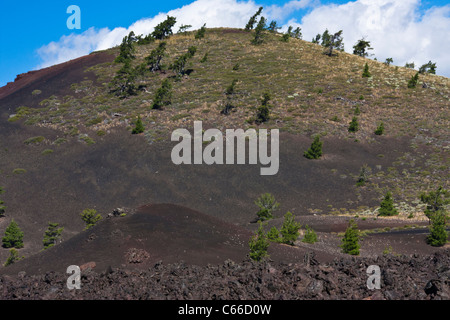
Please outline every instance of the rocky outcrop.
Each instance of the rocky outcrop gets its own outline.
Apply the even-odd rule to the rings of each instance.
[[[181,263],[165,265],[161,261],[147,270],[135,271],[109,268],[97,274],[90,267],[81,273],[81,290],[68,290],[66,286],[67,275],[52,272],[39,276],[29,276],[22,274],[18,278],[0,277],[0,299],[180,299],[209,299],[252,300],[263,299],[267,300],[280,299],[291,300],[295,299],[394,300],[437,300],[450,299],[450,250],[446,249],[429,256],[397,256],[387,255],[372,259],[365,259],[352,257],[337,259],[328,264],[317,264],[313,256],[306,257],[305,262],[286,264],[268,262],[258,263],[251,261],[236,263],[229,260],[220,265],[210,265],[202,267]],[[379,265],[381,272],[381,288],[370,290],[367,286],[367,269],[369,265]]]

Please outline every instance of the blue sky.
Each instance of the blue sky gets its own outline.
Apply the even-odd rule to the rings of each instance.
[[[0,5],[0,39],[1,43],[0,60],[0,87],[13,80],[18,74],[55,63],[87,53],[93,49],[116,45],[119,38],[136,22],[145,18],[146,28],[152,28],[158,21],[157,14],[164,14],[187,5],[191,7],[177,12],[188,12],[190,19],[199,25],[203,24],[204,17],[209,13],[199,9],[206,0],[124,1],[98,1],[74,0],[68,1],[2,1]],[[304,39],[310,41],[309,35],[321,32],[327,27],[331,30],[342,27],[339,20],[345,20],[346,16],[340,19],[338,14],[352,10],[361,10],[343,0],[303,0],[299,1],[281,0],[254,0],[250,1],[240,0],[211,0],[217,8],[222,6],[223,26],[232,26],[243,27],[253,9],[264,5],[264,12],[282,25],[291,24],[301,26],[304,31]],[[405,16],[404,27],[411,31],[430,27],[430,33],[434,31],[432,24],[442,27],[450,26],[450,10],[431,14],[429,8],[450,8],[449,1],[389,0],[374,0],[382,12],[389,3],[407,3],[415,12],[417,16]],[[384,60],[388,55],[393,56],[395,52],[389,51],[390,43],[382,43],[384,30],[365,29],[366,34],[357,35],[351,26],[355,21],[341,21],[344,27],[344,42],[348,51],[354,43],[347,43],[346,39],[350,41],[362,36],[371,36],[378,46],[377,59]],[[416,64],[426,63],[425,59],[437,61],[438,73],[450,77],[450,69],[446,69],[449,61],[438,55],[432,57],[434,38],[430,36],[424,43],[429,50],[408,55],[408,50],[402,55],[398,54],[393,60],[399,65],[411,59],[417,59]],[[78,5],[81,10],[81,30],[69,30],[65,24],[69,16],[66,12],[68,5]],[[366,5],[369,0],[354,0],[370,12],[377,12],[373,5]],[[433,20],[427,23],[418,24],[416,29],[408,20],[427,18]],[[241,9],[242,16],[235,19],[227,19],[227,14],[240,15],[230,11]],[[208,25],[221,22],[217,17],[211,16]],[[106,34],[110,36],[111,40],[98,45],[99,39],[107,38]],[[411,42],[421,40],[420,31],[415,37],[411,37]],[[446,39],[449,28],[440,31],[444,34],[440,39]],[[82,41],[89,42],[89,46],[81,45]],[[402,19],[396,13],[392,19]],[[443,50],[442,45],[440,50],[447,54],[450,50]],[[391,25],[392,21],[387,21],[386,26]],[[403,13],[406,9],[398,7]],[[53,41],[55,46],[49,46]],[[67,54],[72,49],[73,54]],[[92,34],[98,35],[93,39]],[[403,47],[408,46],[406,42]]]

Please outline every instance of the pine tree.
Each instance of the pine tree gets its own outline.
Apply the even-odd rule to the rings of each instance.
[[[261,17],[259,22],[256,28],[255,27],[254,39],[252,40],[252,44],[257,45],[259,45],[263,43],[264,41],[263,36],[264,38],[264,32],[266,24],[266,20],[265,17]]]
[[[439,186],[436,191],[431,191],[428,193],[424,192],[420,194],[420,200],[427,205],[426,209],[424,212],[425,214],[431,222],[431,219],[434,214],[439,211],[444,210],[445,205],[450,204],[450,193],[441,186]]]
[[[445,245],[448,241],[447,242],[448,237],[448,233],[446,230],[446,225],[448,220],[448,216],[444,210],[440,210],[435,212],[431,215],[431,224],[429,228],[431,233],[427,237],[427,243],[431,245],[436,247]]]
[[[365,164],[361,167],[360,172],[358,179],[356,183],[357,186],[363,186],[368,181],[368,177],[371,172],[371,168],[366,164]]]
[[[22,259],[24,257],[19,257],[18,252],[15,248],[12,248],[8,251],[10,252],[10,256],[9,256],[4,264],[5,267],[10,265]]]
[[[387,192],[387,193],[382,201],[380,205],[378,216],[391,216],[398,215],[398,211],[394,208],[394,205],[392,195],[390,192]]]
[[[316,232],[311,228],[307,225],[306,226],[306,231],[303,239],[302,242],[313,244],[314,243],[318,240]]]
[[[131,60],[132,59],[134,59],[134,55],[135,49],[132,42],[136,42],[136,38],[134,33],[135,32],[131,31],[128,36],[124,37],[121,44],[119,48],[119,55],[116,57],[115,62],[118,63],[124,63]]]
[[[279,203],[275,201],[275,197],[271,194],[269,193],[265,193],[260,196],[255,202],[255,203],[259,208],[259,212],[258,210],[257,215],[260,221],[268,220],[273,218],[273,212],[279,207]]]
[[[257,18],[261,13],[263,9],[263,7],[259,7],[258,11],[250,18],[246,26],[245,25],[245,30],[247,30],[248,31],[253,29],[255,24],[257,20]]]
[[[270,241],[275,242],[280,242],[281,240],[280,236],[279,231],[276,227],[272,227],[267,234],[267,237]]]
[[[256,261],[260,261],[267,257],[268,257],[268,255],[267,251],[269,246],[269,242],[265,233],[264,232],[263,227],[261,222],[260,221],[258,230],[254,236],[253,235],[249,242],[250,251],[250,255],[249,253],[250,258]]]
[[[341,30],[332,35],[329,34],[327,29],[322,36],[322,44],[326,49],[324,53],[329,56],[333,56],[333,50],[343,51],[344,50],[343,39],[342,35],[343,31]]]
[[[157,40],[162,40],[172,35],[173,35],[172,27],[176,24],[176,19],[175,17],[167,16],[167,19],[156,26],[152,34],[153,38]]]
[[[280,230],[282,243],[293,245],[294,243],[297,239],[299,235],[299,230],[301,226],[300,224],[296,222],[292,213],[288,211],[285,215],[284,218],[285,218],[282,226]]]
[[[291,36],[297,39],[302,39],[302,34],[301,29],[302,28],[298,27],[292,32]]]
[[[370,74],[368,63],[365,63],[364,69],[362,75],[362,77],[371,77],[371,72]]]
[[[144,132],[145,128],[143,125],[142,121],[140,116],[139,115],[135,123],[135,127],[132,131],[132,134],[139,134],[143,132]]]
[[[256,118],[256,123],[262,123],[268,121],[270,118],[270,107],[269,102],[271,98],[270,94],[266,92],[263,96],[263,97],[260,108],[258,106]]]
[[[359,255],[360,251],[359,252],[360,247],[359,240],[360,237],[358,227],[354,220],[353,219],[349,221],[349,225],[342,239],[342,243],[340,247],[342,248],[343,252],[352,255]]]
[[[384,64],[388,66],[392,63],[393,63],[393,58],[387,58],[384,63]]]
[[[146,63],[149,68],[150,71],[154,72],[158,71],[162,69],[161,62],[161,61],[165,54],[167,44],[165,41],[161,41],[163,42],[160,42],[157,48],[153,50],[152,51],[145,59]]]
[[[377,135],[382,135],[384,132],[384,125],[382,121],[378,126],[374,133]]]
[[[418,72],[413,76],[412,76],[410,80],[408,82],[408,88],[415,88],[417,85],[419,77],[419,72]]]
[[[13,218],[12,220],[7,228],[6,227],[5,235],[2,239],[3,247],[8,248],[12,248],[14,247],[18,249],[23,247],[23,238],[24,234],[21,230],[16,222],[15,222]]]
[[[290,36],[291,38],[290,34],[286,33],[287,34],[283,34],[281,39],[280,40],[284,42],[289,42]]]
[[[419,73],[421,74],[425,73],[434,74],[436,73],[436,63],[432,63],[430,60],[427,64],[422,65],[419,69]]]
[[[357,117],[353,117],[351,122],[350,123],[348,130],[350,132],[357,132],[359,130],[359,126],[358,122]]]
[[[96,224],[96,223],[102,219],[102,215],[96,213],[98,212],[94,209],[84,209],[81,215],[82,219],[86,224],[86,226],[85,230],[89,229],[90,228]]]
[[[179,33],[186,34],[188,29],[192,28],[192,25],[186,25],[182,24],[179,28],[179,29],[177,33]]]
[[[169,69],[174,71],[178,77],[182,76],[186,73],[185,68],[186,64],[189,59],[193,58],[197,50],[197,47],[193,46],[192,46],[188,48],[188,52],[180,56],[170,65]]]
[[[370,47],[370,41],[367,41],[363,38],[359,40],[358,41],[353,47],[354,49],[353,54],[363,57],[365,57],[369,56],[368,50],[372,50],[374,49]]]
[[[195,35],[195,39],[201,39],[205,37],[206,29],[206,22],[196,33]]]
[[[137,74],[136,70],[132,68],[129,60],[125,60],[123,67],[118,71],[116,75],[110,84],[111,91],[121,98],[125,98],[136,93],[136,88],[135,81]]]
[[[280,29],[282,28],[277,26],[277,22],[274,20],[272,20],[267,28],[268,31],[271,32],[276,32]],[[291,26],[290,28],[292,28]]]
[[[61,235],[61,234],[64,229],[63,227],[59,228],[58,229],[59,224],[57,223],[48,223],[48,228],[45,232],[43,241],[44,249],[50,248],[56,244],[58,239]]]
[[[233,101],[234,94],[235,90],[235,85],[237,84],[238,80],[236,79],[234,79],[231,84],[227,87],[225,91],[226,99],[225,105],[221,112],[223,114],[228,115],[233,108],[235,108]]]
[[[172,85],[168,79],[164,79],[161,86],[155,94],[154,101],[153,99],[152,109],[162,109],[163,107],[171,104],[171,100],[172,92],[171,94],[172,86]]]
[[[304,156],[309,159],[317,159],[321,157],[322,155],[322,147],[323,143],[324,142],[320,141],[320,136],[318,135],[317,134],[312,143],[311,146],[308,150],[304,152]]]

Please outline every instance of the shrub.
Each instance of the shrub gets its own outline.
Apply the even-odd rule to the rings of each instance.
[[[356,185],[359,186],[363,186],[368,180],[368,176],[371,172],[371,168],[366,164],[361,167],[360,172]]]
[[[207,62],[208,57],[208,53],[205,53],[205,55],[203,57],[200,61],[200,63],[204,63]]]
[[[195,37],[195,39],[201,39],[205,37],[206,27],[206,23],[196,32]]]
[[[96,213],[98,212],[94,209],[85,209],[82,213],[81,215],[82,219],[86,224],[86,226],[85,230],[89,229],[90,228],[95,225],[98,221],[102,219],[101,215]]]
[[[230,85],[226,88],[225,93],[227,99],[225,103],[225,105],[221,112],[223,114],[228,115],[233,108],[235,108],[233,101],[234,94],[235,88],[236,83],[237,85],[238,80],[234,79]]]
[[[306,231],[303,239],[302,242],[303,242],[312,244],[318,241],[317,235],[314,230],[307,225],[306,226]]]
[[[410,80],[409,79],[407,87],[410,88],[415,88],[417,86],[419,75],[418,71],[414,76],[412,76]]]
[[[43,244],[45,249],[49,248],[53,246],[57,243],[58,238],[60,237],[63,230],[64,230],[63,226],[62,228],[58,228],[59,224],[57,223],[49,223],[47,229],[44,234]]]
[[[255,202],[255,203],[260,209],[257,213],[257,215],[260,221],[268,220],[273,218],[273,212],[279,207],[279,203],[275,201],[275,197],[271,194],[269,193],[265,193],[260,196]]]
[[[263,96],[261,104],[257,111],[256,119],[256,123],[262,123],[268,121],[270,118],[270,107],[269,102],[271,98],[270,94],[266,92]]]
[[[427,205],[426,209],[424,212],[427,217],[431,221],[433,214],[441,210],[444,210],[444,206],[450,203],[450,193],[441,186],[439,186],[436,191],[431,191],[428,193],[424,192],[420,194],[420,200]]]
[[[387,192],[387,193],[381,203],[379,211],[378,216],[391,216],[398,215],[398,211],[394,208],[393,200],[392,196],[390,192]]]
[[[353,117],[352,120],[349,125],[348,131],[351,132],[357,132],[359,130],[359,126],[358,122],[357,117]]]
[[[143,132],[144,132],[145,128],[144,127],[141,119],[139,115],[135,123],[135,127],[132,131],[132,134],[139,134]]]
[[[377,135],[382,135],[384,132],[384,125],[382,121],[378,126],[374,133]]]
[[[294,243],[297,239],[299,235],[299,230],[301,226],[300,224],[296,222],[292,213],[288,211],[285,215],[284,218],[285,218],[282,226],[280,231],[282,238],[281,237],[281,242],[286,244],[293,245]]]
[[[448,233],[446,230],[446,225],[448,218],[444,210],[440,210],[436,212],[431,216],[431,226],[429,227],[430,233],[427,237],[427,243],[433,246],[442,246],[447,243]]]
[[[33,137],[28,139],[24,141],[24,144],[28,145],[33,144],[37,144],[42,142],[46,139],[42,136],[36,136],[38,137]]]
[[[27,172],[27,170],[22,168],[17,168],[13,170],[13,174],[23,174]]]
[[[6,229],[4,237],[2,239],[3,247],[8,248],[22,248],[23,246],[23,238],[24,234],[19,227],[17,223],[13,219],[10,223],[8,227]]]
[[[18,252],[15,248],[12,248],[8,251],[10,252],[10,256],[9,256],[4,264],[5,267],[10,265],[24,258],[25,257],[19,257]]]
[[[291,36],[290,34],[286,33],[287,34],[283,34],[281,39],[280,40],[284,42],[289,42],[289,40]]]
[[[261,222],[260,221],[258,229],[255,235],[253,235],[249,242],[250,252],[249,257],[250,255],[250,258],[256,261],[260,261],[265,258],[269,256],[268,255],[267,251],[269,246],[269,242],[266,235],[264,233],[263,227]]]
[[[365,63],[364,69],[363,70],[362,77],[371,77],[371,72],[370,74],[368,63]]]
[[[276,227],[272,227],[268,233],[267,232],[267,237],[270,241],[277,242],[281,242],[281,240],[280,236],[279,231]]]
[[[40,153],[43,155],[48,155],[53,153],[54,151],[51,149],[46,149]]]
[[[360,251],[359,252],[360,247],[359,240],[360,237],[359,232],[357,225],[353,219],[349,221],[349,225],[342,239],[342,243],[340,247],[342,248],[343,252],[352,255],[359,255]]]
[[[312,143],[311,146],[308,150],[304,152],[304,156],[309,159],[317,159],[321,157],[322,155],[322,148],[323,142],[320,141],[320,136],[318,135],[317,134]]]

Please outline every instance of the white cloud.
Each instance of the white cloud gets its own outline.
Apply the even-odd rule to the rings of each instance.
[[[273,5],[264,8],[263,15],[270,20],[284,21],[291,17],[282,30],[286,30],[288,25],[301,26],[304,40],[310,41],[317,33],[321,33],[327,28],[332,32],[343,30],[345,48],[347,52],[352,52],[352,48],[358,39],[364,37],[371,42],[375,56],[381,61],[392,56],[396,65],[403,65],[407,62],[415,62],[416,66],[426,63],[430,60],[437,63],[437,73],[450,77],[450,42],[446,38],[450,25],[450,5],[432,8],[419,14],[420,0],[359,0],[340,5],[321,5],[315,0],[291,0],[281,6]],[[196,0],[190,4],[155,16],[137,21],[127,28],[121,27],[110,30],[106,28],[99,30],[92,28],[78,35],[63,36],[59,40],[39,48],[38,53],[42,60],[40,68],[63,62],[89,53],[96,50],[102,50],[118,45],[124,37],[132,30],[138,35],[151,33],[156,25],[165,19],[167,15],[176,16],[177,22],[174,31],[182,24],[189,24],[196,30],[206,23],[207,27],[244,27],[250,16],[256,12],[260,5],[251,0],[247,1],[229,0]],[[300,20],[292,19],[294,12],[306,8],[313,9]]]
[[[136,35],[146,35],[152,32],[155,26],[166,19],[167,15],[174,16],[177,18],[177,23],[174,28],[175,33],[180,25],[192,25],[193,30],[200,28],[205,22],[208,27],[231,27],[242,28],[247,22],[250,16],[256,12],[259,6],[252,1],[239,2],[235,0],[197,0],[192,3],[165,13],[161,13],[152,18],[147,18],[139,20],[127,28],[120,27],[110,30],[106,28],[98,30],[92,28],[78,35],[73,34],[61,37],[57,42],[52,42],[40,48],[37,52],[43,62],[37,68],[42,68],[73,59],[97,50],[102,50],[113,47],[121,43],[123,37],[127,35],[130,31],[134,31]]]
[[[303,17],[300,22],[291,19],[290,24],[301,27],[305,40],[310,41],[316,34],[321,33],[327,28],[331,32],[336,32],[342,29],[346,52],[352,52],[354,44],[364,36],[374,49],[372,52],[378,60],[384,61],[387,57],[392,57],[395,65],[403,66],[407,62],[415,62],[416,67],[431,61],[437,63],[437,73],[445,76],[450,77],[450,41],[446,40],[450,26],[450,5],[439,7],[433,7],[419,15],[420,0],[359,0],[341,5],[331,5],[319,6]]]

